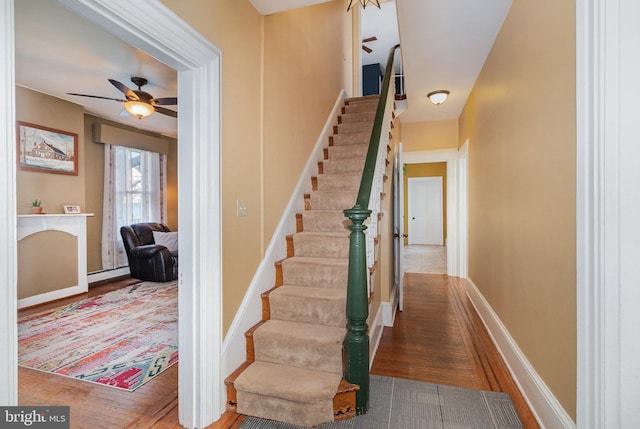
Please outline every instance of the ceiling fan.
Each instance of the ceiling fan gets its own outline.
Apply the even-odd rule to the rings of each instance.
[[[374,42],[372,41],[377,41],[377,37],[375,36],[371,36],[373,37],[369,37],[362,40],[362,48],[365,52],[370,53],[374,51],[363,43],[365,43]]]
[[[148,83],[147,79],[140,77],[131,77],[131,81],[139,88],[136,90],[132,90],[122,83],[113,79],[108,79],[108,81],[125,95],[126,99],[122,99],[102,96],[73,93],[66,93],[69,95],[111,100],[124,103],[125,110],[122,114],[126,115],[128,113],[141,119],[152,114],[154,111],[172,117],[177,118],[177,112],[163,107],[163,105],[177,105],[177,97],[171,97],[155,98],[150,94],[140,89]]]

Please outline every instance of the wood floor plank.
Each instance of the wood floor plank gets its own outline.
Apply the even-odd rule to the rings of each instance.
[[[466,295],[466,280],[437,275],[406,273],[405,278],[405,311],[397,313],[393,328],[385,328],[372,368],[373,374],[404,378],[476,389],[500,391],[510,394],[525,428],[538,429],[538,424],[510,375],[499,353]],[[71,428],[101,428],[172,429],[179,428],[177,393],[178,364],[171,367],[133,392],[126,391],[19,367],[19,405],[69,405],[71,409]],[[19,317],[32,314],[122,287],[134,282],[130,277],[92,287],[90,293],[19,311]],[[246,417],[227,411],[208,429],[238,429]]]

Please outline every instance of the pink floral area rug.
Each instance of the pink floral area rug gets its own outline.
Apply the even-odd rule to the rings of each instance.
[[[114,291],[51,310],[20,318],[18,322],[19,350],[19,366],[133,391],[178,361],[177,296],[177,283],[161,283],[143,282]]]

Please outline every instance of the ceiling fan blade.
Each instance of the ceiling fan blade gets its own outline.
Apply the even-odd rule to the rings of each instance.
[[[362,45],[362,48],[365,52],[370,53],[373,51],[372,49],[367,47],[368,46]]]
[[[111,100],[121,102],[125,102],[128,100],[119,99],[110,97],[106,97],[93,95],[82,94],[76,93],[66,93],[69,95],[80,96],[93,98]]]
[[[375,36],[371,36],[373,37],[369,37],[362,40],[362,43],[372,42],[373,41],[377,41],[377,37]]]
[[[139,98],[137,94],[132,90],[122,83],[113,79],[108,79],[108,81],[124,94],[127,98],[127,100],[138,101],[139,101]]]
[[[169,116],[176,118],[178,117],[178,113],[175,111],[161,107],[157,106],[154,107],[154,108],[156,112]]]
[[[155,98],[154,100],[154,104],[157,105],[177,105],[178,103],[177,97],[165,97],[161,98]]]

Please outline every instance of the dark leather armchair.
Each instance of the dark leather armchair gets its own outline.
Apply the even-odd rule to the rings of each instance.
[[[171,252],[163,245],[155,244],[153,235],[153,231],[166,232],[171,232],[166,225],[158,223],[140,223],[127,226],[123,226],[120,231],[128,259],[131,276],[138,279],[142,280],[158,282],[165,282],[177,279],[178,267],[178,256],[177,252]]]

